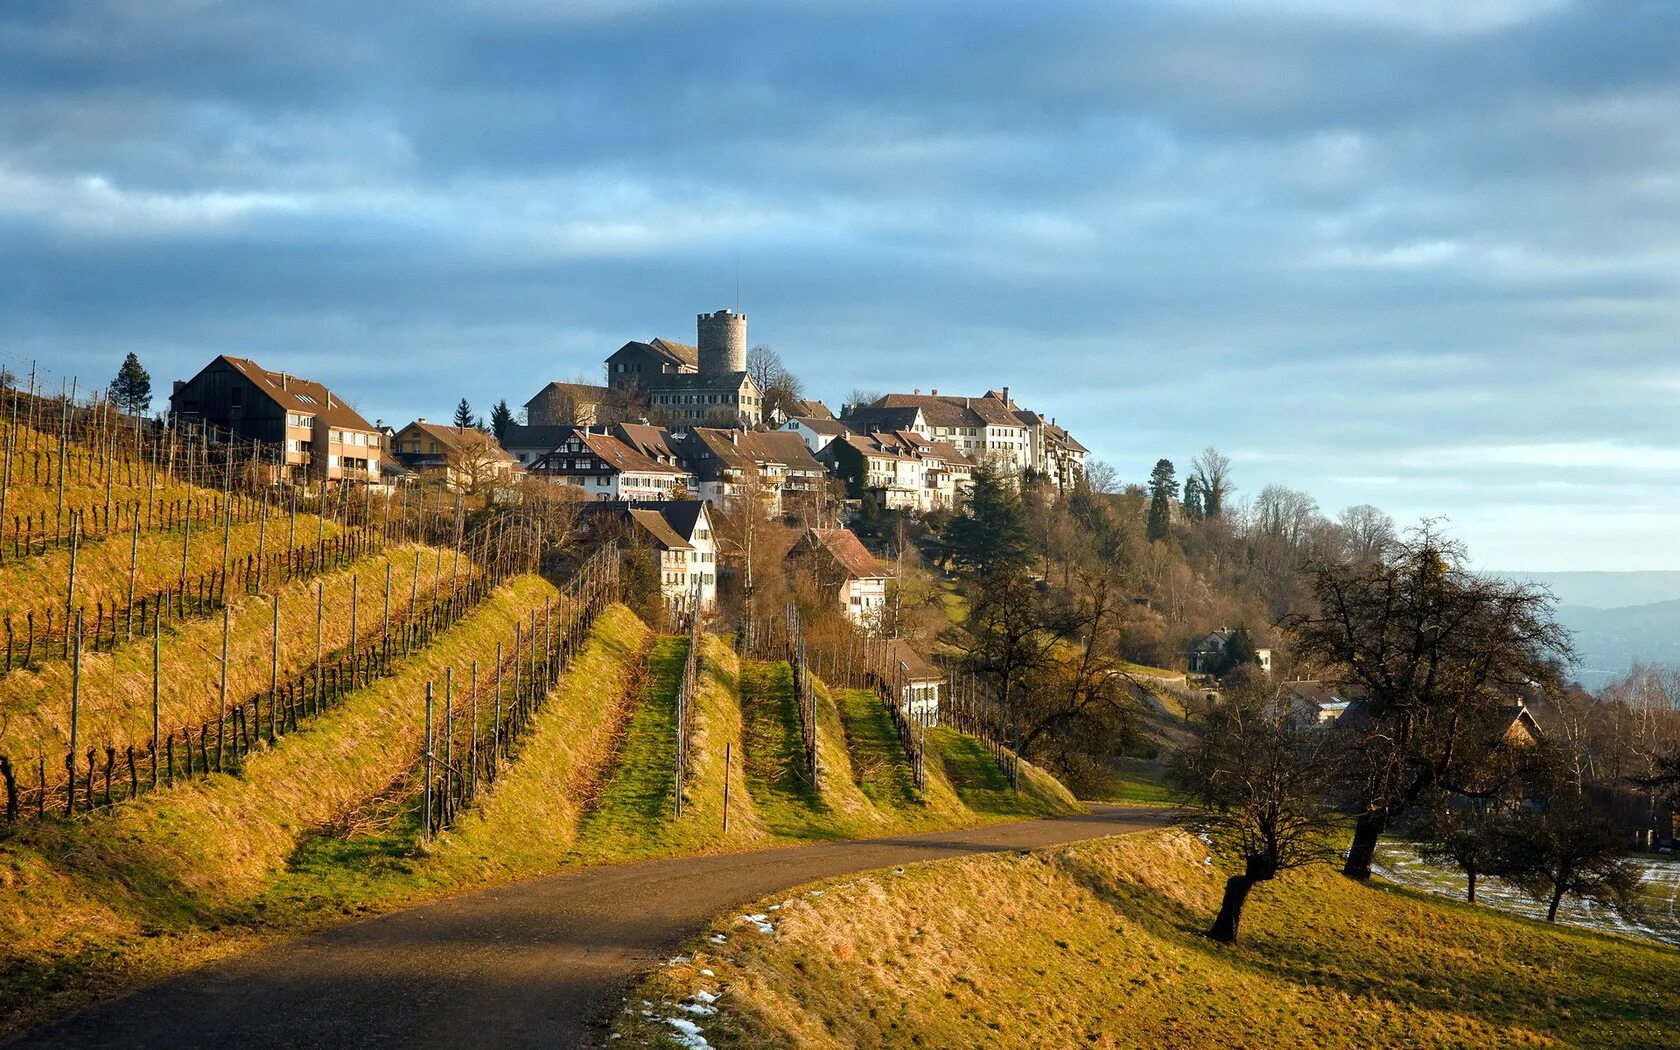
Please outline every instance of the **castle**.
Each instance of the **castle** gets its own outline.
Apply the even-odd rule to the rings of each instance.
[[[628,342],[606,359],[606,378],[609,389],[643,395],[649,406],[658,409],[673,423],[705,424],[717,426],[756,425],[763,419],[762,395],[747,373],[747,315],[726,309],[697,316],[697,346],[661,339]]]

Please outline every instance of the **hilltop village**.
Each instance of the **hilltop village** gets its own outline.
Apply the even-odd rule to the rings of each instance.
[[[1007,387],[960,395],[918,388],[832,408],[805,397],[780,360],[749,361],[747,314],[725,309],[698,315],[694,344],[663,337],[628,341],[605,357],[603,385],[556,379],[529,396],[518,419],[503,403],[487,422],[463,410],[447,423],[419,417],[399,427],[364,419],[343,396],[312,380],[232,355],[220,355],[189,379],[174,382],[169,415],[272,449],[282,477],[293,482],[386,487],[429,486],[490,500],[517,500],[526,490],[577,502],[584,522],[610,522],[659,553],[661,586],[672,610],[715,605],[720,564],[743,559],[747,551],[718,546],[712,515],[744,508],[807,530],[806,547],[836,550],[832,561],[844,571],[842,600],[852,621],[866,626],[884,602],[884,572],[845,526],[858,516],[900,511],[922,516],[959,508],[980,468],[1016,485],[1029,477],[1066,492],[1084,477],[1087,450],[1052,417],[1016,403]]]

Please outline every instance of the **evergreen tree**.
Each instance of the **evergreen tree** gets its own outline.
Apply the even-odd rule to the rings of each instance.
[[[1150,505],[1147,522],[1147,535],[1150,540],[1161,540],[1166,538],[1170,533],[1172,500],[1178,496],[1179,488],[1173,463],[1162,457],[1151,472],[1149,484]]]
[[[1184,485],[1183,507],[1186,517],[1192,520],[1200,520],[1209,516],[1208,512],[1207,493],[1203,483],[1199,476],[1192,475]]]
[[[454,417],[454,425],[458,428],[466,429],[474,426],[474,416],[473,411],[467,399],[463,397],[455,408]]]
[[[960,513],[953,518],[946,531],[946,543],[956,564],[976,576],[1014,575],[1025,568],[1031,557],[1031,538],[1027,511],[1015,489],[989,465],[982,464],[974,470],[972,490]]]
[[[514,422],[514,417],[511,409],[506,400],[502,399],[493,407],[490,419],[492,431],[499,442],[505,438],[507,430]]]
[[[122,411],[134,415],[143,415],[149,412],[152,398],[150,377],[133,352],[128,352],[110,389],[112,399]]]

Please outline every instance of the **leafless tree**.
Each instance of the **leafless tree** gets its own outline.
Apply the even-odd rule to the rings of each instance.
[[[1377,507],[1367,504],[1346,507],[1338,516],[1337,523],[1343,531],[1349,557],[1356,561],[1368,561],[1379,557],[1396,538],[1397,532],[1394,519]]]
[[[1288,869],[1328,858],[1324,835],[1333,826],[1334,814],[1324,801],[1335,774],[1336,739],[1313,727],[1270,680],[1245,680],[1227,688],[1225,702],[1208,712],[1204,733],[1173,757],[1173,779],[1215,852],[1243,865],[1240,872],[1228,876],[1221,907],[1207,935],[1216,941],[1236,942],[1242,911],[1252,888]]]
[[[1100,494],[1110,494],[1117,491],[1119,482],[1117,470],[1105,460],[1094,459],[1087,461],[1084,474],[1086,483],[1092,492]]]
[[[1390,823],[1415,807],[1429,790],[1463,788],[1503,739],[1498,722],[1517,689],[1536,687],[1554,696],[1561,690],[1561,665],[1574,660],[1570,636],[1555,620],[1550,592],[1474,573],[1467,568],[1465,550],[1426,520],[1373,563],[1320,560],[1311,571],[1315,611],[1285,618],[1297,656],[1365,693],[1356,717],[1339,721],[1337,730],[1358,738],[1356,767],[1348,771],[1351,803],[1358,816],[1343,873],[1368,879],[1375,846]]]
[[[768,345],[761,344],[750,348],[747,358],[747,372],[763,398],[762,406],[765,413],[778,412],[785,416],[798,415],[799,411],[797,402],[803,398],[803,383],[785,364],[776,351]]]
[[[446,458],[448,479],[451,485],[469,494],[478,494],[491,485],[506,481],[511,475],[511,460],[492,436],[476,429],[468,429],[459,433]]]
[[[1214,447],[1208,446],[1192,460],[1191,480],[1198,485],[1202,494],[1204,515],[1209,518],[1218,518],[1225,514],[1235,488],[1231,482],[1231,460]]]

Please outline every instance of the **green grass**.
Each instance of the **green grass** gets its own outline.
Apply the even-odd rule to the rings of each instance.
[[[823,799],[805,769],[798,707],[792,690],[791,671],[787,662],[744,661],[741,670],[741,703],[743,724],[745,781],[761,818],[771,833],[799,838],[828,837],[836,833],[822,817]]]
[[[931,769],[936,766],[950,783],[963,804],[977,813],[995,816],[1049,816],[1075,812],[1078,807],[1070,794],[1053,778],[1028,764],[1022,764],[1020,790],[1016,791],[995,761],[989,748],[979,740],[945,727],[936,727],[926,733],[927,761]]]
[[[1163,831],[1026,854],[961,858],[827,883],[821,896],[795,892],[741,910],[769,914],[776,933],[764,937],[731,914],[713,927],[728,940],[720,947],[701,935],[685,959],[653,973],[629,1001],[649,1000],[653,1018],[628,1008],[614,1027],[628,1045],[676,1046],[664,1017],[689,1016],[714,1047],[1316,1047],[1517,1047],[1653,1048],[1674,1045],[1680,952],[1645,943],[1561,928],[1345,880],[1325,866],[1292,872],[1255,890],[1245,915],[1242,944],[1219,946],[1201,935],[1219,902],[1224,875],[1203,862],[1204,846],[1183,832]],[[677,1013],[701,990],[719,996],[715,1017]]]
[[[578,859],[600,859],[642,856],[658,852],[670,838],[670,825],[675,819],[676,696],[689,645],[684,637],[661,637],[655,642],[648,658],[648,669],[625,730],[622,748],[612,769],[583,818],[575,850]]]
[[[866,797],[875,805],[902,808],[917,803],[918,797],[909,763],[885,705],[873,691],[860,689],[841,691],[837,703],[850,750],[853,769],[859,785]]]

